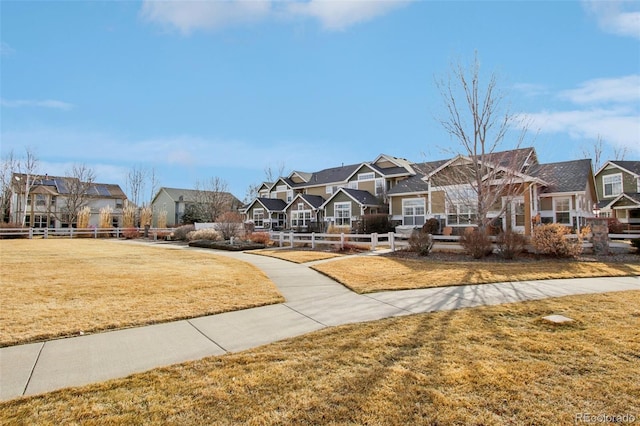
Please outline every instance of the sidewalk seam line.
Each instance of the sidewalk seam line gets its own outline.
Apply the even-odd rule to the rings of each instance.
[[[328,325],[321,322],[289,306],[286,302],[282,304],[287,307],[287,308],[300,315],[307,318],[316,323],[319,324],[324,327],[329,327]]]
[[[196,326],[189,320],[185,321],[190,325],[198,332],[208,340],[221,349],[227,353],[231,353],[228,350],[216,342],[208,336]]]
[[[360,296],[364,296],[370,299],[371,300],[384,304],[408,313],[410,314],[414,314],[415,313],[409,310],[385,301],[382,301],[373,297],[369,294],[360,294]]]
[[[32,367],[22,393],[22,397],[23,396],[25,395],[29,385],[34,373],[35,369],[37,365],[42,352],[47,342],[45,342],[47,341],[43,342],[38,352],[38,354]]]

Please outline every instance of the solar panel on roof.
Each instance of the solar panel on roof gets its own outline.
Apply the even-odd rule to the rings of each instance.
[[[64,180],[60,179],[54,179],[55,185],[59,194],[65,194],[69,192],[67,188],[66,183]]]
[[[111,194],[107,187],[104,185],[96,185],[96,187],[95,187],[97,191],[100,196],[111,196]]]

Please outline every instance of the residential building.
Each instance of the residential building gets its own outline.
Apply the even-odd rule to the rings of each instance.
[[[153,227],[157,226],[158,213],[164,210],[167,214],[167,226],[171,227],[181,225],[183,216],[189,206],[200,205],[211,203],[215,204],[214,210],[219,214],[229,211],[237,211],[241,208],[242,204],[235,196],[227,192],[202,191],[200,190],[161,187],[152,200],[151,205],[153,212]]]
[[[640,161],[608,161],[597,171],[595,176],[597,192],[599,201],[598,206],[601,216],[616,218],[622,223],[631,226],[640,226]]]
[[[53,228],[76,227],[77,223],[72,219],[75,215],[70,213],[70,208],[80,208],[88,205],[91,211],[89,226],[99,226],[100,212],[103,208],[110,207],[112,211],[112,227],[119,227],[122,221],[122,209],[127,198],[118,184],[89,183],[82,183],[75,178],[70,177],[42,176],[29,176],[22,174],[13,174],[12,179],[11,212],[11,222],[22,223],[24,217],[25,226],[37,228]],[[73,194],[80,189],[84,190],[82,194]],[[71,199],[75,200],[72,207]]]
[[[482,200],[490,205],[488,216],[493,219],[492,226],[505,230],[510,229],[529,235],[535,223],[561,223],[578,229],[585,225],[586,218],[593,216],[592,206],[597,200],[595,181],[590,160],[582,160],[541,164],[533,147],[487,154],[480,162],[462,154],[450,159],[420,163],[382,154],[372,161],[332,168],[311,173],[296,171],[271,183],[264,183],[259,190],[260,196],[245,208],[246,219],[252,221],[257,229],[326,229],[328,225],[355,227],[356,222],[365,214],[388,214],[393,224],[414,227],[422,226],[428,219],[438,219],[441,228],[453,233],[459,233],[476,223],[478,198],[468,173],[478,167],[482,172],[481,180],[492,195]],[[313,204],[307,201],[309,196],[316,197]]]

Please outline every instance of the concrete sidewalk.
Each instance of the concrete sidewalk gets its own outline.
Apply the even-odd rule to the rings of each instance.
[[[228,256],[254,264],[268,275],[285,297],[286,303],[168,323],[10,347],[0,348],[0,400],[41,393],[72,386],[79,386],[125,376],[159,367],[210,356],[240,351],[283,339],[311,332],[325,327],[410,314],[531,300],[569,295],[631,290],[640,290],[640,277],[599,278],[506,283],[386,292],[363,295],[355,294],[329,278],[305,266],[272,258],[244,253],[223,252],[206,250],[210,253]]]

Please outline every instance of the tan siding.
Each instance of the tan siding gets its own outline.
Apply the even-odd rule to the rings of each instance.
[[[553,210],[553,205],[552,198],[548,197],[543,197],[545,198],[540,198],[540,210],[543,211],[549,211]]]
[[[315,187],[307,188],[306,190],[306,194],[320,196],[326,199],[329,195],[330,194],[326,194],[326,188],[327,187],[324,186],[320,187]]]
[[[358,189],[361,190],[366,191],[374,195],[375,195],[375,181],[362,181],[358,182]]]
[[[431,192],[432,198],[432,214],[445,214],[445,194],[443,191]]]

